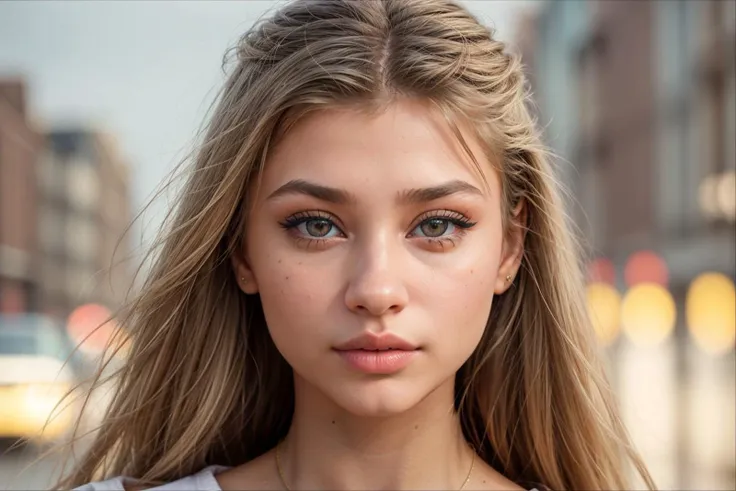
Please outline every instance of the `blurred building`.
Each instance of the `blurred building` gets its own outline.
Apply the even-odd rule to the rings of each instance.
[[[612,286],[625,295],[638,277],[661,284],[673,302],[673,329],[661,343],[661,353],[649,352],[653,385],[642,385],[645,375],[632,383],[632,367],[644,367],[632,357],[631,343],[616,343],[611,351],[618,364],[619,389],[625,398],[644,400],[657,407],[645,415],[640,402],[632,402],[629,417],[642,423],[638,430],[650,435],[638,438],[663,488],[733,489],[736,479],[733,430],[734,355],[732,347],[712,358],[692,343],[693,326],[688,323],[688,295],[694,282],[702,273],[713,272],[725,276],[733,289],[736,263],[736,2],[715,0],[645,1],[548,1],[522,21],[518,43],[534,91],[539,118],[548,142],[559,157],[559,171],[571,195],[568,205],[591,256],[610,266]],[[640,391],[634,397],[628,389]]]
[[[38,268],[34,259],[37,247],[37,205],[36,166],[43,144],[43,138],[30,126],[26,113],[25,87],[22,80],[7,80],[0,80],[0,313],[16,313],[35,309],[38,304]]]
[[[119,306],[130,286],[129,237],[124,235],[131,220],[130,184],[129,171],[111,136],[102,133],[80,129],[50,131],[46,136],[46,149],[39,165],[39,177],[41,193],[39,231],[42,270],[41,309],[48,314],[65,317],[77,306],[83,303],[96,302],[111,308]]]
[[[103,133],[85,129],[53,130],[45,135],[30,124],[26,108],[26,86],[22,79],[1,79],[0,84],[0,313],[42,312],[64,320],[77,305],[96,301],[112,309],[119,306],[131,284],[130,235],[123,236],[131,220],[130,182],[129,171],[113,138]]]
[[[629,254],[644,247],[660,251],[668,263],[673,284],[686,283],[703,268],[735,273],[733,225],[736,213],[730,178],[736,167],[734,106],[735,3],[716,1],[683,2],[548,2],[535,16],[525,19],[520,42],[549,142],[564,162],[561,170],[576,199],[572,210],[593,252],[609,257],[622,266]]]

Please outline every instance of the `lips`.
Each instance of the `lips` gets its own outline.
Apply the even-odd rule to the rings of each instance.
[[[413,351],[419,348],[418,347],[398,336],[390,333],[380,335],[376,335],[371,333],[366,333],[361,335],[335,347],[336,350],[341,351],[355,350],[378,351],[394,350]]]
[[[364,373],[375,374],[390,374],[395,373],[403,369],[413,360],[420,350],[417,346],[393,334],[378,335],[367,333],[339,345],[334,349],[351,368]]]

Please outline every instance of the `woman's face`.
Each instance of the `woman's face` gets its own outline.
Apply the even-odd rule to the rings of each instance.
[[[484,331],[494,296],[509,287],[506,276],[516,274],[520,253],[519,240],[503,236],[499,179],[470,133],[464,136],[486,171],[487,189],[441,116],[421,103],[405,101],[393,104],[385,112],[371,116],[349,109],[317,111],[299,122],[275,147],[265,167],[262,185],[249,216],[244,255],[233,259],[239,283],[245,293],[259,293],[270,333],[279,351],[293,368],[298,388],[317,389],[339,406],[356,415],[389,415],[407,410],[441,386],[452,383],[456,372],[474,351]]]

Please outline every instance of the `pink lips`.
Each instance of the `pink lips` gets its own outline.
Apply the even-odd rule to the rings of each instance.
[[[394,334],[377,335],[366,333],[334,348],[337,353],[353,368],[364,373],[375,374],[389,374],[397,372],[407,366],[420,349]]]

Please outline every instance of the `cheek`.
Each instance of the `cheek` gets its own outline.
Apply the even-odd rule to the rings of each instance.
[[[482,306],[490,302],[499,268],[501,243],[496,238],[495,230],[484,230],[453,257],[448,258],[440,268],[434,268],[435,279],[427,293],[448,299],[452,299],[452,305],[456,308],[475,310],[478,306]]]
[[[315,268],[276,250],[262,256],[258,267],[254,269],[259,288],[259,294],[268,326],[275,343],[283,350],[292,351],[291,345],[306,347],[316,339],[320,339],[320,329],[327,324],[323,321],[336,294],[327,288],[336,282],[326,279],[327,271],[323,268]]]
[[[259,220],[255,220],[247,232],[249,239],[248,244],[249,258],[265,313],[272,316],[279,311],[290,311],[295,309],[283,309],[287,305],[301,308],[300,303],[309,303],[310,289],[304,289],[304,284],[309,278],[302,265],[293,259],[293,252],[289,251],[281,237]]]
[[[491,246],[492,251],[487,247],[472,251],[466,251],[461,261],[452,268],[435,271],[432,282],[426,284],[424,291],[424,304],[438,334],[438,340],[444,347],[448,356],[457,357],[468,357],[477,345],[485,329],[490,312],[499,264],[498,252]]]
[[[466,270],[447,275],[439,282],[443,286],[435,286],[432,293],[433,299],[431,304],[437,318],[442,317],[445,322],[454,327],[451,332],[462,336],[466,333],[473,336],[482,331],[488,316],[493,296],[494,282],[496,265],[489,261],[485,263],[479,263],[470,267]]]

